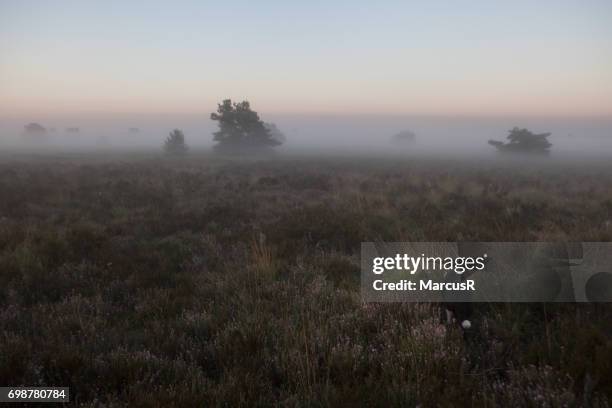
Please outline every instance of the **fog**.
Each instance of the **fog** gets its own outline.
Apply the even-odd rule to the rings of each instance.
[[[535,133],[552,132],[549,140],[553,145],[551,152],[556,156],[573,155],[612,155],[612,118],[527,118],[515,117],[495,118],[412,116],[266,114],[260,111],[261,120],[276,123],[288,139],[277,151],[282,152],[300,152],[369,153],[468,155],[492,155],[496,150],[487,144],[488,139],[504,140],[509,129],[515,126],[527,128]],[[194,149],[213,147],[212,133],[217,129],[216,123],[210,120],[208,114],[200,115],[101,115],[7,119],[0,123],[0,150],[9,151],[14,149],[59,151],[158,150],[171,130],[177,128],[184,131],[188,145]],[[44,136],[26,138],[23,134],[24,126],[31,122],[38,122],[48,130]],[[416,134],[416,141],[402,144],[392,143],[392,135],[404,130],[410,130]],[[78,128],[78,131],[68,131],[68,128]]]

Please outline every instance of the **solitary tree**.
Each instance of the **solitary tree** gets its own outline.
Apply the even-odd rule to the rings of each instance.
[[[183,155],[187,153],[188,147],[185,142],[185,138],[183,132],[178,129],[174,129],[169,135],[164,144],[164,150],[167,154],[172,155]]]
[[[47,132],[46,128],[39,124],[40,123],[34,123],[34,122],[28,124],[24,126],[24,133],[23,131],[24,136],[44,136]]]
[[[47,131],[46,130],[43,126],[38,123],[33,122],[24,126],[24,131],[27,133],[44,133]]]
[[[396,134],[392,137],[392,141],[397,144],[402,144],[411,143],[415,141],[416,137],[415,133],[409,130],[405,130]]]
[[[211,113],[211,119],[218,122],[219,130],[215,132],[213,140],[217,143],[216,149],[225,152],[242,152],[260,150],[264,150],[279,145],[283,142],[274,138],[270,129],[259,117],[258,113],[252,110],[248,101],[243,101],[239,103],[232,103],[231,99],[227,99],[218,105],[217,112]]]
[[[37,144],[47,142],[47,129],[38,123],[32,123],[26,124],[24,128],[22,135],[24,140],[28,143]]]
[[[547,133],[535,134],[524,128],[522,129],[515,127],[509,131],[509,135],[507,136],[508,142],[505,143],[500,141],[493,140],[489,140],[489,144],[497,148],[501,152],[524,153],[534,153],[547,154],[552,144],[547,139],[552,133]]]

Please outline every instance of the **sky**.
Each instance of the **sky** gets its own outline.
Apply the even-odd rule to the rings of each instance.
[[[552,1],[330,1],[134,1],[0,0],[0,118],[91,113],[143,114],[210,113],[221,99],[249,100],[258,111],[295,114],[385,114],[502,116],[507,115],[583,117],[612,117],[612,0]]]

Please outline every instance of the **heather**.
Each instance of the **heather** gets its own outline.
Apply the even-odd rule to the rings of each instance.
[[[258,158],[224,157],[194,151],[183,157],[153,154],[2,156],[0,165],[0,385],[71,386],[72,404],[86,406],[457,406],[609,406],[612,393],[612,309],[609,304],[477,304],[471,332],[443,320],[443,308],[437,304],[366,304],[359,295],[359,250],[361,241],[612,241],[612,165],[606,162],[465,160],[272,155]]]

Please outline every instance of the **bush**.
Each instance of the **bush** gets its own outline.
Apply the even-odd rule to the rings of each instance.
[[[526,129],[519,129],[518,127],[514,127],[506,138],[510,141],[506,143],[489,139],[489,144],[497,148],[499,152],[522,153],[548,153],[550,148],[553,145],[546,139],[552,133],[535,134]]]
[[[169,135],[164,144],[164,149],[167,154],[172,155],[183,155],[187,153],[188,149],[183,132],[178,129],[174,129]]]

